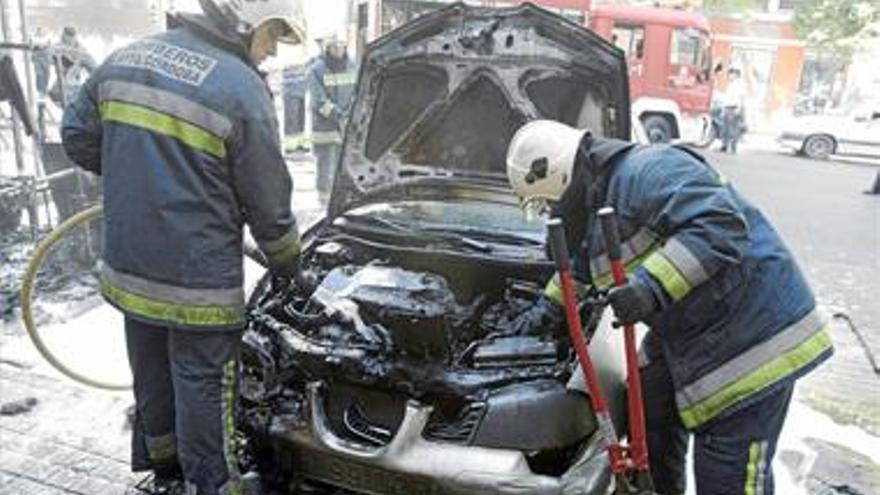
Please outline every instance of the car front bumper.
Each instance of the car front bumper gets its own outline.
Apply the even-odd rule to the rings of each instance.
[[[357,492],[379,494],[462,494],[485,493],[519,495],[530,494],[589,495],[606,493],[610,482],[610,473],[605,453],[598,438],[594,437],[579,454],[579,458],[563,476],[557,477],[536,474],[531,471],[523,454],[516,450],[493,449],[426,440],[422,434],[432,411],[431,407],[412,400],[407,403],[403,421],[390,442],[382,447],[365,446],[338,436],[331,430],[323,404],[321,384],[316,382],[307,386],[308,408],[305,421],[292,423],[275,418],[270,425],[269,434],[276,450],[292,454],[294,473]]]

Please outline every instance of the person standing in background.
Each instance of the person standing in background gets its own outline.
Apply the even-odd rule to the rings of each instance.
[[[730,68],[728,72],[728,84],[723,96],[722,102],[723,106],[722,146],[721,151],[736,154],[738,142],[742,134],[745,91],[745,87],[744,82],[741,77],[741,71],[736,68]]]

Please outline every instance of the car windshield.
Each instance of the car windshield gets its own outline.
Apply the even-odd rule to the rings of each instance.
[[[372,204],[351,210],[344,216],[377,219],[391,225],[418,231],[431,230],[452,231],[470,234],[482,233],[490,235],[501,235],[535,244],[543,244],[545,232],[543,222],[539,217],[529,215],[516,205],[494,202],[471,200],[409,200],[396,202]]]

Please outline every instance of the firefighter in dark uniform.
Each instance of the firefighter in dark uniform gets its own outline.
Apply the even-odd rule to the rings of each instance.
[[[336,35],[322,39],[322,54],[316,58],[309,71],[308,88],[311,105],[311,140],[317,163],[316,186],[321,203],[325,206],[332,188],[335,170],[342,142],[342,135],[353,99],[357,75],[356,65],[348,54],[346,42],[340,36]]]
[[[617,319],[624,324],[644,322],[651,328],[643,342],[640,356],[651,472],[658,492],[665,495],[685,493],[685,460],[689,437],[693,434],[696,488],[699,495],[772,494],[774,486],[771,465],[796,380],[830,357],[832,349],[827,323],[818,310],[813,294],[791,253],[766,218],[703,159],[687,149],[664,145],[640,146],[617,140],[600,138],[556,121],[538,120],[526,124],[512,137],[507,156],[508,176],[514,190],[525,201],[550,203],[552,215],[563,219],[581,282],[603,289],[611,285],[610,269],[596,212],[606,205],[616,209],[629,284],[610,290],[607,297]],[[561,321],[561,290],[554,276],[541,299],[517,318],[513,328],[523,334],[546,332],[548,325]]]
[[[300,246],[299,232],[291,208],[292,181],[281,153],[277,121],[269,90],[256,65],[276,51],[278,41],[302,42],[305,24],[299,0],[266,0],[258,2],[202,0],[204,15],[183,14],[175,18],[167,32],[139,40],[115,52],[93,74],[64,113],[62,133],[66,154],[82,167],[104,177],[104,257],[100,271],[100,286],[105,299],[124,313],[129,360],[133,374],[136,411],[132,445],[132,470],[155,473],[133,489],[138,493],[216,495],[244,493],[246,478],[240,475],[234,431],[239,344],[245,323],[242,234],[245,223],[266,256],[275,279],[296,276]]]

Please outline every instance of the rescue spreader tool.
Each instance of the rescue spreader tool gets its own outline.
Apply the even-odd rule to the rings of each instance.
[[[635,335],[632,324],[624,328],[628,374],[627,382],[631,431],[629,437],[629,445],[623,445],[619,441],[612,421],[608,404],[603,393],[589,353],[581,322],[578,302],[563,223],[560,218],[554,218],[546,222],[553,256],[558,272],[570,337],[589,390],[590,399],[604,447],[608,453],[611,469],[615,477],[615,494],[650,495],[654,494],[649,472],[641,392],[635,343]],[[616,286],[626,282],[621,261],[620,245],[612,210],[610,210],[610,224],[607,215],[602,216],[603,232],[606,232],[606,245],[616,249],[608,249]]]

